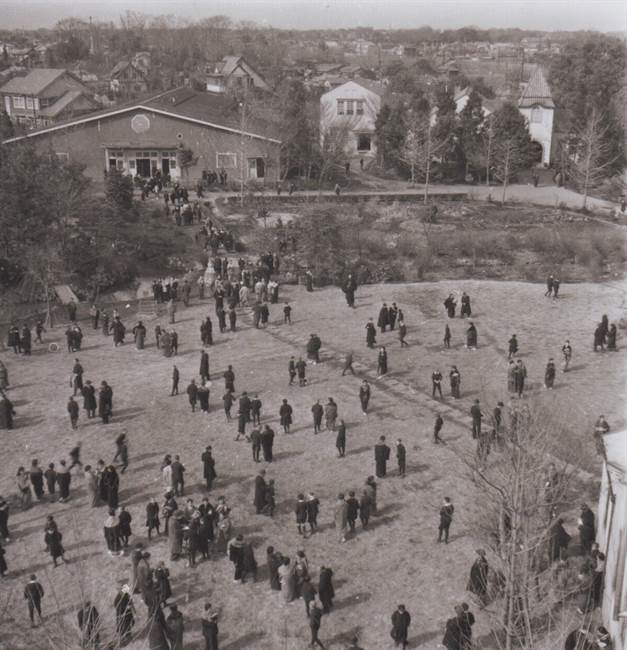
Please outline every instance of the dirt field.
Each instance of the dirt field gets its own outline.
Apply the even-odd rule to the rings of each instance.
[[[251,330],[249,317],[241,313],[238,333],[220,335],[214,324],[214,346],[209,349],[212,379],[210,416],[190,412],[186,396],[168,397],[172,363],[155,350],[150,322],[150,346],[138,352],[131,343],[113,350],[111,339],[87,329],[80,360],[94,384],[106,379],[114,388],[114,419],[108,427],[81,416],[79,432],[72,433],[65,408],[73,356],[62,350],[52,354],[37,346],[31,359],[3,352],[12,386],[9,394],[18,412],[15,431],[4,431],[0,494],[14,495],[16,468],[37,457],[43,466],[64,457],[79,438],[83,445],[83,462],[113,459],[115,437],[125,429],[130,441],[130,468],[121,478],[120,502],[133,514],[134,541],[145,541],[144,512],[148,498],[163,495],[159,466],[165,453],[179,453],[187,469],[187,494],[199,502],[203,495],[200,453],[212,443],[219,477],[210,498],[225,495],[233,510],[235,529],[254,543],[261,574],[258,584],[233,585],[231,563],[220,558],[187,570],[181,561],[171,564],[164,537],[149,545],[152,566],[162,559],[171,567],[173,592],[186,619],[186,648],[200,648],[200,617],[205,599],[220,609],[221,650],[289,650],[306,647],[309,639],[302,600],[281,607],[278,594],[270,591],[265,570],[265,546],[270,545],[291,556],[304,547],[315,576],[321,564],[334,568],[337,607],[323,622],[320,637],[330,650],[345,648],[353,633],[359,633],[361,647],[374,650],[391,647],[389,617],[397,604],[404,601],[412,616],[410,648],[436,649],[454,605],[471,597],[464,590],[477,543],[473,522],[477,506],[461,459],[473,453],[468,410],[477,396],[487,411],[506,396],[507,339],[516,332],[529,376],[529,400],[540,400],[567,414],[574,441],[587,440],[587,470],[599,471],[590,436],[595,419],[604,412],[614,432],[624,427],[625,347],[621,338],[618,353],[592,353],[592,331],[603,312],[614,322],[623,315],[624,290],[620,284],[563,284],[558,302],[543,297],[543,285],[477,281],[360,286],[355,311],[347,308],[340,290],[331,288],[307,294],[302,287],[287,287],[282,295],[293,304],[293,326],[283,326],[281,305],[271,306],[271,323],[266,330]],[[102,530],[106,508],[90,509],[81,476],[75,476],[70,502],[38,504],[23,514],[14,507],[9,521],[14,540],[6,547],[10,574],[0,584],[0,648],[25,648],[31,634],[21,590],[31,571],[37,572],[45,587],[44,614],[58,612],[73,622],[81,590],[96,603],[108,626],[113,622],[113,598],[118,586],[128,579],[130,560],[107,556]],[[277,513],[273,519],[253,514],[252,489],[256,469],[247,443],[234,441],[236,423],[224,423],[222,373],[229,362],[235,367],[237,391],[258,392],[263,404],[263,419],[276,429],[275,460],[267,469],[277,488]],[[380,515],[373,519],[371,528],[340,546],[333,528],[333,502],[339,491],[358,490],[374,471],[373,444],[384,433],[391,447],[400,436],[408,449],[408,475],[398,479],[393,461],[389,477],[379,482]],[[394,301],[405,311],[410,348],[401,351],[396,334],[378,335],[377,342],[388,346],[390,375],[376,380],[376,352],[366,349],[364,326],[369,316],[376,317],[382,301]],[[199,320],[208,311],[214,318],[213,302],[180,310],[178,364],[182,389],[199,370]],[[452,348],[443,352],[441,342],[446,316],[441,303],[450,291],[470,293],[480,349],[471,352],[463,349],[464,322],[451,321]],[[317,398],[323,403],[333,395],[347,424],[347,457],[337,459],[333,433],[312,434],[310,407]],[[286,386],[288,357],[302,353],[310,332],[317,332],[323,340],[323,364],[308,368],[309,385],[304,388]],[[321,499],[320,532],[303,542],[297,533],[292,510],[297,492],[313,490]],[[52,513],[62,530],[69,563],[55,570],[43,549],[43,522]],[[445,376],[453,363],[462,374],[462,399],[453,403],[447,381],[443,404],[430,398],[430,374],[438,366]],[[555,390],[549,393],[541,387],[547,357],[559,358],[563,339],[570,338],[574,351],[572,372],[557,377]],[[451,496],[456,508],[450,545],[436,545],[439,504],[444,496]],[[280,433],[276,415],[283,396],[294,406],[295,422],[291,436]],[[357,395],[362,375],[372,380],[371,414],[362,416]],[[445,447],[430,442],[435,411],[443,412]],[[341,377],[341,355],[352,349],[358,377]],[[475,635],[486,648],[487,618],[475,608]],[[139,597],[135,598],[139,624],[145,620],[145,608]],[[138,639],[129,648],[147,648],[147,641]],[[565,524],[572,535],[577,531],[574,518]],[[47,337],[62,340],[62,327]],[[586,496],[594,504],[594,482]]]

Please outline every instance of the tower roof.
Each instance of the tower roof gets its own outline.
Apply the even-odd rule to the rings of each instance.
[[[528,82],[525,86],[519,99],[518,106],[522,108],[527,108],[536,105],[540,105],[547,108],[555,108],[549,85],[540,66],[538,66],[532,74]]]

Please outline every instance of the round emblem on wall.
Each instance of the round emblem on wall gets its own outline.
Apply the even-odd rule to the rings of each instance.
[[[134,132],[139,134],[148,131],[150,127],[150,120],[146,115],[142,114],[137,114],[132,117],[131,122],[131,128]]]

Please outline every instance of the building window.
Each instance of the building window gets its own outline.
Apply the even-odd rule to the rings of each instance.
[[[13,104],[14,108],[23,109],[25,108],[25,101],[24,97],[18,96],[13,96]]]
[[[531,120],[530,118],[531,123],[542,123],[542,109],[538,107],[533,107],[531,110]]]
[[[65,163],[69,162],[69,154],[64,152],[55,152],[55,154],[59,162],[61,162]]]
[[[349,115],[353,115],[354,113],[354,104],[353,100],[347,100],[346,103],[346,114]]]
[[[363,115],[364,111],[364,104],[363,100],[357,100],[356,103],[356,114],[359,115]]]
[[[216,164],[217,168],[224,168],[224,169],[237,167],[237,154],[233,153],[216,153]]]
[[[372,145],[371,138],[371,134],[358,134],[357,138],[358,140],[357,145],[358,151],[370,151]]]
[[[29,97],[27,97],[26,100],[26,108],[30,110],[33,110],[34,106],[33,98]]]
[[[340,115],[344,115],[345,109],[345,105],[344,100],[337,100],[337,114]]]

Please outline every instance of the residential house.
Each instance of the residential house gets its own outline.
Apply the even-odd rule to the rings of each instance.
[[[358,38],[352,42],[352,46],[354,51],[357,56],[368,56],[372,51],[376,49],[376,44],[371,41],[362,38]]]
[[[109,75],[110,83],[110,89],[112,93],[126,97],[133,95],[139,95],[148,91],[148,70],[138,61],[123,60],[118,62]]]
[[[92,113],[6,140],[3,144],[7,147],[16,142],[29,141],[41,152],[53,151],[60,159],[80,163],[89,177],[102,182],[103,174],[113,169],[132,176],[150,177],[158,173],[193,184],[202,177],[204,171],[224,169],[229,178],[273,182],[279,178],[279,153],[281,142],[278,128],[271,123],[255,117],[246,120],[243,127],[240,112],[227,97],[213,93],[199,92],[186,88],[178,89]],[[182,151],[191,152],[191,157],[182,155]],[[183,166],[183,159],[191,163]]]
[[[521,114],[526,118],[530,135],[537,149],[537,163],[547,166],[551,163],[554,114],[555,107],[548,84],[541,69],[538,65],[532,72],[528,82],[522,84],[519,97],[512,97],[504,93],[496,99],[490,99],[482,98],[482,108],[484,116],[488,116],[500,107],[504,101],[511,101],[516,104]],[[471,86],[455,91],[454,98],[456,106],[456,112],[460,113],[466,105],[471,91]],[[433,109],[431,116],[432,125],[437,119],[437,109]]]
[[[375,121],[381,106],[381,100],[385,87],[379,82],[361,79],[355,79],[346,82],[339,86],[323,94],[320,99],[320,130],[323,138],[334,132],[340,137],[345,138],[345,150],[348,157],[374,157],[376,153],[375,130]]]
[[[237,90],[249,88],[255,88],[267,91],[270,91],[270,86],[263,76],[241,56],[225,56],[222,60],[213,66],[207,71],[206,78],[206,87],[208,91],[216,93],[223,93],[229,90]]]
[[[601,611],[603,623],[612,637],[614,650],[627,650],[627,431],[603,435],[606,457],[603,465],[597,519],[597,541],[606,558],[605,563],[605,579]]]
[[[77,77],[65,69],[35,68],[25,76],[12,78],[0,88],[0,93],[4,109],[15,123],[31,129],[49,125],[100,108],[93,98],[90,89]]]

